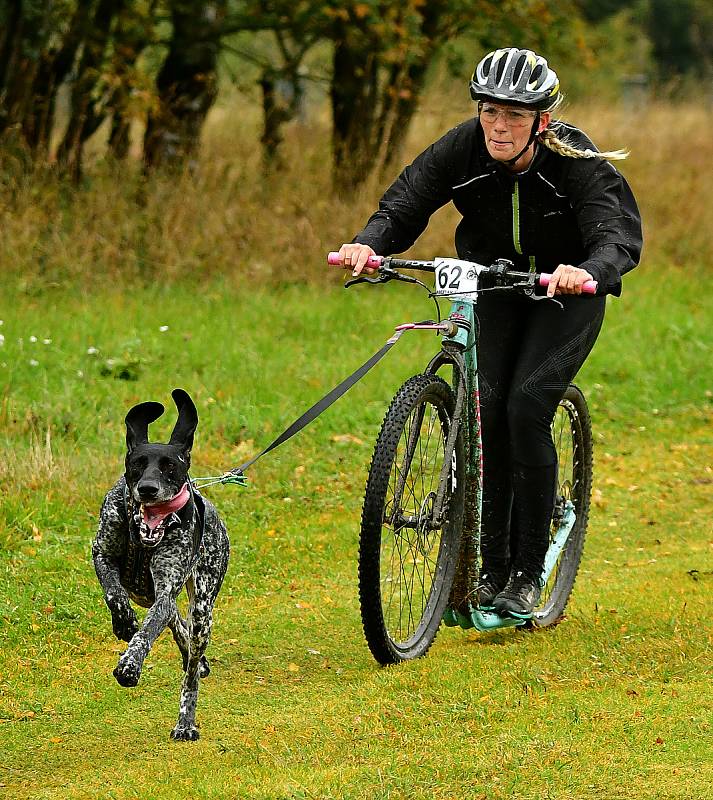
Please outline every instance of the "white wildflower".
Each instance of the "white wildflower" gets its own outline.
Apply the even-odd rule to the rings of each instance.
[[[90,346],[87,350],[87,354],[90,355],[95,355],[99,353],[99,349],[93,346]]]
[[[39,365],[39,361],[35,360],[37,359],[32,359],[29,361],[29,365],[35,367]]]
[[[29,337],[29,341],[33,343],[36,343],[37,341],[37,337],[33,335]]]

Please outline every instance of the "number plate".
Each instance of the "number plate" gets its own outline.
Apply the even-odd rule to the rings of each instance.
[[[486,268],[485,266],[472,262],[455,259],[441,258],[436,260],[435,275],[436,279],[435,294],[452,296],[473,293],[478,290],[478,280],[480,272]]]

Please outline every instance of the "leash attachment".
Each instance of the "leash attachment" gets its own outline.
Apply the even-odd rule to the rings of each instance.
[[[238,468],[229,471],[219,476],[208,476],[194,479],[193,482],[196,489],[203,489],[210,486],[222,484],[229,485],[235,485],[243,487],[247,487],[247,477],[240,473]]]

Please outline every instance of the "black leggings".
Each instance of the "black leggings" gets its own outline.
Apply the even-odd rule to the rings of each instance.
[[[476,311],[480,326],[478,355],[484,456],[484,480],[482,546],[484,570],[522,570],[534,578],[540,574],[548,544],[557,473],[557,460],[550,427],[559,401],[594,345],[602,324],[605,308],[605,297],[558,296],[563,308],[551,301],[538,301],[494,292],[481,294]]]

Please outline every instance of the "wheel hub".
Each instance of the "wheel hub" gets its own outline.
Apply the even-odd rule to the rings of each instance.
[[[417,539],[417,547],[421,554],[425,556],[430,552],[432,546],[431,535],[435,529],[433,522],[433,510],[436,497],[436,493],[431,491],[423,500],[420,508],[416,527]]]

